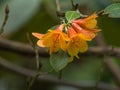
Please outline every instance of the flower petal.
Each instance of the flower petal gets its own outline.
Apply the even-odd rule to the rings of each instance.
[[[82,34],[81,32],[79,35],[82,39],[87,41],[91,41],[96,35],[95,33],[87,30],[82,30]]]
[[[88,49],[88,45],[86,41],[81,39],[80,40],[79,48],[79,52],[81,52],[82,53],[87,51]]]
[[[93,29],[96,28],[97,22],[97,20],[93,19],[91,19],[87,21],[86,20],[85,27],[89,29]]]
[[[32,35],[39,39],[41,39],[44,35],[45,34],[35,33],[33,31]]]
[[[62,24],[58,26],[55,30],[57,30],[60,31],[58,30],[62,31],[64,27],[64,25]]]
[[[60,40],[61,48],[63,51],[66,51],[67,47],[67,44],[65,40],[63,39]]]
[[[87,42],[85,40],[81,39],[82,38],[78,35],[75,35],[75,36],[71,38],[71,39],[68,43],[68,53],[70,56],[74,56],[78,58],[78,53],[80,52],[84,52],[88,49]]]
[[[43,40],[38,40],[37,43],[37,45],[41,47],[45,47],[45,45],[43,45]]]
[[[82,27],[81,27],[76,23],[72,23],[72,26],[74,30],[78,33],[81,33],[82,29]]]
[[[94,19],[98,17],[96,13],[93,13],[93,14],[89,16],[86,18],[84,19],[87,20]]]
[[[70,38],[74,36],[74,35],[78,33],[71,27],[69,27],[68,30],[68,34]]]

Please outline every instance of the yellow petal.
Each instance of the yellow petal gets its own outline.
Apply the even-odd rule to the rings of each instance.
[[[93,19],[88,20],[85,24],[85,27],[89,29],[93,29],[96,28],[97,22],[97,20]]]
[[[60,47],[59,43],[54,43],[54,45],[50,47],[50,54],[58,51]]]
[[[93,14],[88,17],[84,19],[86,21],[85,26],[85,27],[89,29],[93,29],[96,28],[97,22],[96,17],[97,19],[97,14],[95,13]]]
[[[87,42],[85,40],[81,39],[82,38],[78,35],[75,35],[75,36],[71,38],[72,39],[68,42],[68,46],[67,50],[68,48],[68,53],[71,57],[75,56],[75,57],[79,58],[78,55],[79,52],[83,52],[82,53],[86,51],[88,48]]]
[[[68,43],[68,54],[71,56],[77,56],[77,55],[79,52],[79,43],[77,41],[78,38],[76,37],[75,37],[71,38],[71,39]]]
[[[79,47],[80,45],[79,49],[79,53],[80,51],[82,53],[87,51],[88,49],[88,45],[86,41],[81,39],[80,42]]]
[[[48,47],[52,46],[54,42],[53,41],[53,37],[49,36],[42,38],[43,42],[43,46],[44,45]]]
[[[67,44],[65,40],[63,39],[60,40],[61,48],[63,51],[66,51],[67,47]]]
[[[78,54],[78,50],[75,46],[73,42],[72,44],[71,40],[68,44],[68,49],[67,47],[68,51],[68,54],[71,56],[76,56]]]
[[[94,19],[98,17],[96,13],[93,13],[93,14],[89,16],[86,18],[84,19],[87,20]]]

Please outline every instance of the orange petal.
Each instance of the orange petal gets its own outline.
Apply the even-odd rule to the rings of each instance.
[[[68,28],[68,33],[69,37],[71,37],[76,34],[76,31],[71,27]]]
[[[88,30],[95,33],[102,31],[99,29],[91,29],[93,30]]]
[[[39,39],[41,39],[44,35],[45,34],[35,33],[33,31],[32,35]]]
[[[74,30],[78,33],[81,33],[82,29],[77,23],[72,23],[72,26]]]
[[[82,39],[85,40],[90,41],[97,35],[95,33],[90,31],[84,30],[81,31],[83,32],[79,34]]]
[[[83,19],[77,19],[79,20],[74,20],[71,22],[76,23],[83,26],[84,25],[86,21]]]
[[[41,47],[45,47],[45,45],[43,45],[43,40],[38,40],[37,43],[37,45]]]
[[[58,26],[55,30],[59,30],[62,31],[64,27],[64,25],[62,24]]]

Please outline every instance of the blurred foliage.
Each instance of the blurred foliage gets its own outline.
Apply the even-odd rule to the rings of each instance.
[[[108,14],[109,17],[114,18],[120,18],[120,3],[115,3],[110,5],[104,9],[104,14]]]
[[[26,33],[29,33],[31,36],[32,31],[33,32],[45,33],[48,29],[54,25],[56,25],[56,21],[52,18],[51,17],[46,11],[44,7],[44,5],[42,5],[38,12],[34,15],[36,16],[32,16],[34,17],[27,23],[22,26],[19,30],[12,34],[10,38],[13,40],[16,40],[24,42],[28,39],[27,38]]]
[[[116,46],[120,46],[119,38],[120,30],[120,25],[119,27],[120,22],[120,18],[108,18],[107,15],[105,16],[100,16],[98,23],[100,25],[98,25],[101,30],[102,28],[102,33],[104,37],[106,42],[107,42],[107,44],[114,46],[112,47]]]
[[[33,32],[45,33],[47,30],[53,26],[58,24],[60,22],[57,22],[58,19],[56,15],[56,11],[55,5],[53,0],[43,0],[43,2],[40,6],[37,12],[34,12],[34,15],[28,20],[24,24],[8,37],[9,39],[22,42],[28,43],[27,37],[26,35],[27,31],[30,35],[32,42],[33,40],[35,44],[36,43],[36,39],[30,34]],[[92,57],[80,57],[80,60],[76,60],[71,63],[63,70],[62,74],[63,79],[74,82],[89,81],[96,81],[102,63],[103,57],[96,57],[92,55],[90,56]],[[98,19],[98,26],[101,30],[102,28],[102,33],[104,37],[107,44],[114,46],[120,46],[119,36],[120,32],[120,28],[119,23],[120,25],[120,19],[116,18],[117,19],[108,18],[107,15],[105,16],[100,16]],[[0,73],[1,78],[0,79],[0,90],[23,90],[25,87],[26,82],[26,78],[20,76],[9,71],[5,70],[1,68]],[[88,0],[74,0],[76,4],[77,2],[80,4],[80,8],[79,6],[81,12],[86,14],[90,14],[96,11],[98,11],[105,8],[106,6],[112,2],[112,0],[92,0],[94,1]],[[9,60],[11,62],[21,66],[33,69],[35,69],[35,58],[29,57],[31,56],[26,57],[15,54],[10,52],[6,52],[0,51],[0,55],[5,58]],[[58,72],[56,72],[52,69],[50,65],[49,58],[41,57],[40,58],[40,59],[43,65],[42,70],[43,72],[47,72],[48,75],[53,77],[56,78],[58,77]],[[36,81],[32,88],[32,90],[66,90],[65,87],[61,89],[60,88],[47,83],[37,83],[37,81]],[[112,83],[113,79],[109,71],[104,67],[104,72],[103,72],[101,81]],[[62,11],[71,10],[72,7],[71,6],[70,0],[60,0]],[[115,58],[115,60],[120,66],[120,62],[119,58]],[[5,0],[0,0],[0,5],[4,4],[2,2]],[[76,89],[70,88],[67,90],[74,90]]]

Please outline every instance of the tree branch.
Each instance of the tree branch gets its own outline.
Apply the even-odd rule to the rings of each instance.
[[[0,50],[3,51],[1,50],[6,51],[7,51],[16,53],[27,56],[27,55],[30,56],[35,56],[35,52],[33,48],[31,48],[33,47],[27,44],[22,43],[9,40],[3,39],[1,37],[0,42]],[[111,52],[111,48],[113,48],[109,46],[108,48],[107,46],[105,50],[104,48],[100,46],[95,46],[97,47],[90,47],[86,53],[83,53],[83,57],[85,55],[86,56],[87,55],[91,55],[102,56],[107,53]],[[46,49],[44,48],[39,48],[38,52],[40,56],[46,57],[50,56],[49,55]],[[116,56],[120,57],[120,48],[115,47],[112,51],[111,56]]]
[[[15,42],[10,40],[2,39],[1,37],[0,42],[0,50],[8,51],[16,53],[27,56],[27,55],[29,56],[33,55],[31,56],[35,56],[35,52],[31,45],[25,44],[19,42]],[[49,56],[47,52],[44,48],[39,48],[39,55],[42,56]]]
[[[113,61],[112,57],[110,57],[110,53],[113,52],[114,52],[114,48],[110,50],[112,52],[105,53],[104,56],[104,62],[109,70],[110,70],[111,73],[114,77],[117,82],[117,83],[120,87],[120,69],[118,65]],[[103,38],[101,34],[99,34],[96,39],[97,44],[100,46],[105,50],[107,50],[107,46],[106,43],[105,43]]]
[[[87,82],[73,83],[68,81],[62,80],[60,80],[46,76],[43,75],[43,73],[40,74],[42,75],[37,78],[38,81],[46,83],[47,81],[47,83],[51,83],[57,85],[61,85],[73,87],[81,89],[83,89],[92,88],[90,89],[94,88],[95,84],[94,82]],[[36,72],[25,68],[19,66],[11,63],[1,57],[0,58],[0,66],[6,69],[16,73],[23,76],[28,77],[29,76],[30,77],[34,77],[36,74]],[[98,88],[100,90],[119,90],[119,88],[117,87],[111,87],[110,85],[103,83],[99,83]]]

